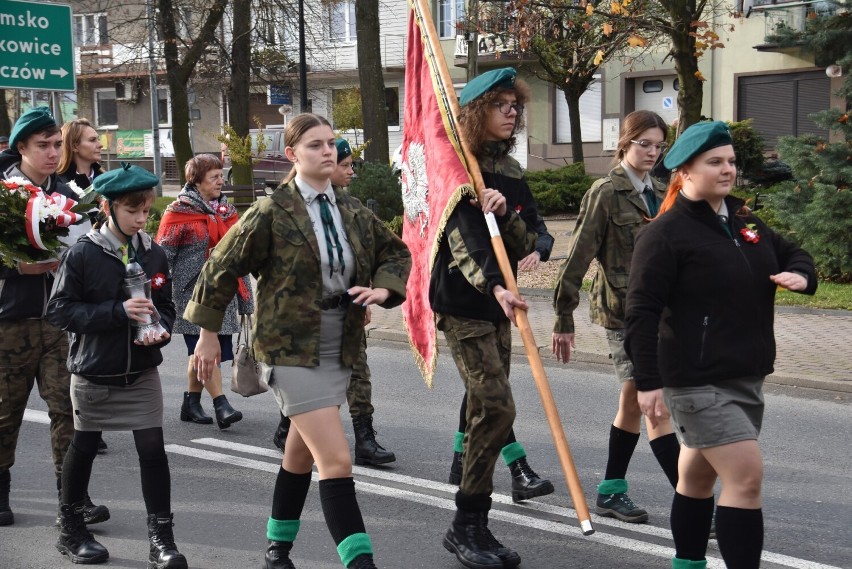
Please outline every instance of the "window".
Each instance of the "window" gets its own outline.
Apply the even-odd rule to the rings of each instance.
[[[95,99],[95,121],[98,128],[116,128],[118,125],[116,96],[114,87],[109,89],[98,89],[94,91]]]
[[[105,14],[84,14],[74,16],[74,36],[75,46],[85,46],[104,45],[108,43],[107,35],[107,22]]]
[[[580,109],[581,135],[583,142],[602,142],[602,95],[600,75],[596,75],[595,79],[586,92],[581,95],[579,105]],[[556,90],[556,143],[571,143],[570,120],[568,114],[568,106],[562,91]]]
[[[465,13],[464,4],[464,0],[437,0],[437,7],[438,19],[437,26],[440,38],[455,38],[456,34],[456,24],[464,19]]]
[[[644,93],[655,93],[663,91],[663,84],[662,80],[650,80],[642,82],[642,89]]]
[[[164,87],[158,87],[157,91],[158,103],[158,117],[160,126],[171,126],[171,113],[170,96],[168,88]]]
[[[346,0],[330,5],[330,40],[333,42],[352,42],[356,41],[356,30],[355,7],[354,0]]]
[[[360,102],[361,98],[360,89],[355,88],[347,89],[332,89],[332,119],[335,129],[352,130],[351,124],[358,124],[357,129],[363,129],[363,120]],[[399,97],[399,87],[385,87],[385,108],[388,127],[400,127]]]

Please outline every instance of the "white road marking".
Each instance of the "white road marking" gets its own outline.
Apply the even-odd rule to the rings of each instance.
[[[621,536],[602,533],[601,528],[615,528],[671,540],[671,531],[647,525],[611,523],[595,515],[592,519],[597,532],[591,536],[583,536],[579,526],[561,523],[497,509],[493,509],[489,514],[491,518],[521,526],[534,528],[551,533],[599,542],[606,545],[669,559],[675,553],[672,548]],[[182,455],[276,474],[280,466],[281,453],[276,450],[211,438],[202,438],[191,441],[197,444],[276,459],[274,463],[173,444],[167,444],[165,450]],[[366,493],[386,496],[453,511],[455,507],[454,500],[356,480],[357,489]],[[383,471],[353,466],[353,471],[357,476],[389,481],[414,487],[455,494],[457,486]],[[509,496],[495,493],[491,496],[495,502],[576,520],[576,512],[572,509],[531,501],[520,504],[514,504]],[[765,550],[762,555],[763,561],[795,569],[838,569],[842,568],[771,552]],[[49,424],[50,420],[46,411],[25,409],[24,420],[36,423]],[[707,569],[724,569],[725,565],[720,558],[707,556]],[[314,471],[312,478],[316,482],[319,476]]]
[[[532,527],[552,533],[585,539],[595,540],[608,545],[666,558],[671,558],[675,551],[671,548],[620,536],[601,533],[601,528],[615,528],[671,540],[671,531],[646,524],[621,524],[593,515],[594,527],[598,530],[593,536],[583,536],[578,525],[569,525],[493,508],[489,514],[491,518],[526,527]],[[457,486],[375,469],[353,466],[353,472],[356,476],[389,481],[414,487],[455,494]],[[450,510],[455,510],[454,500],[442,498],[356,480],[359,489],[370,493],[394,497]],[[260,470],[276,472],[280,465],[281,453],[277,450],[210,438],[193,439],[192,443],[276,459],[276,464],[261,462],[264,466]],[[519,504],[514,503],[508,495],[493,493],[491,499],[495,502],[576,520],[576,513],[572,508],[554,506],[534,501],[529,501]],[[771,552],[763,551],[762,560],[794,569],[842,569],[838,567]],[[708,556],[708,569],[724,569],[725,565],[720,558]],[[239,457],[209,453],[225,457],[226,462]],[[185,447],[179,448],[195,452],[207,452]],[[192,455],[209,460],[216,460],[206,456]],[[315,472],[312,479],[319,480]],[[243,458],[253,463],[258,461]],[[174,448],[179,445],[167,445]]]

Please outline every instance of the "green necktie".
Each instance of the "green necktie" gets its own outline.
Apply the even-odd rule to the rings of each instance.
[[[324,193],[320,193],[317,198],[319,201],[321,218],[326,241],[330,270],[330,278],[333,274],[334,257],[333,250],[336,246],[341,274],[345,271],[345,266],[342,248],[334,223],[329,204],[328,198]]]
[[[651,186],[646,185],[643,192],[648,209],[650,218],[654,218],[657,214],[659,210],[659,205],[655,194]]]

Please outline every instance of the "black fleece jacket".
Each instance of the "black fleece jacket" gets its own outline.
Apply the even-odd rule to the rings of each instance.
[[[637,235],[627,293],[625,348],[634,366],[634,377],[638,391],[645,391],[659,388],[704,385],[747,376],[764,376],[772,373],[776,352],[773,327],[775,286],[768,276],[792,270],[807,276],[808,283],[805,294],[814,294],[817,284],[814,263],[808,253],[777,235],[758,218],[744,209],[742,200],[728,196],[726,202],[730,215],[729,226],[734,237],[730,237],[707,201],[692,201],[679,194],[673,208],[648,225]],[[750,241],[741,233],[751,223],[758,234],[758,242]]]

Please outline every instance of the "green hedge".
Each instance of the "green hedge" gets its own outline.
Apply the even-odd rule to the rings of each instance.
[[[390,165],[366,162],[356,168],[356,176],[349,187],[349,191],[367,206],[367,200],[372,198],[378,202],[378,208],[376,215],[386,222],[403,213],[402,195],[398,176],[392,172]]]
[[[585,174],[584,163],[575,163],[561,168],[526,172],[526,179],[542,214],[549,215],[557,213],[578,212],[582,197],[596,179]]]

